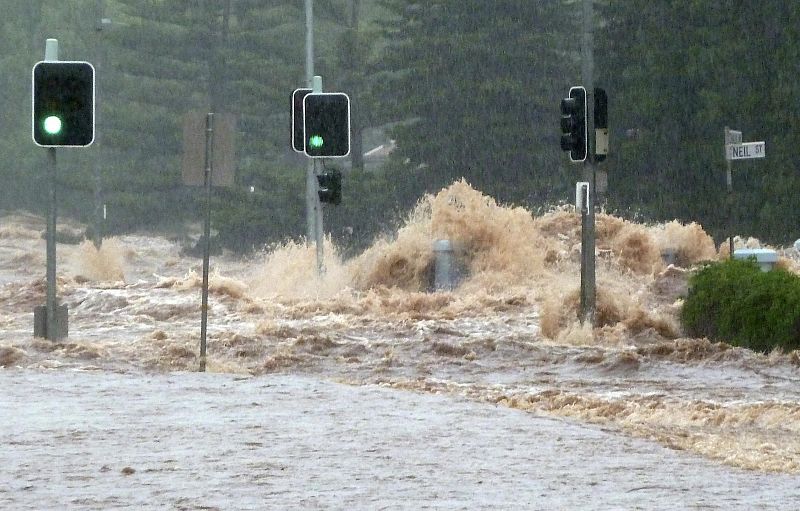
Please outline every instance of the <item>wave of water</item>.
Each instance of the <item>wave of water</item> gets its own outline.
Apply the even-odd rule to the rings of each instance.
[[[449,393],[527,411],[601,424],[625,434],[651,439],[673,448],[688,450],[726,464],[759,471],[800,473],[800,396],[797,352],[763,355],[702,339],[684,338],[677,317],[692,265],[723,256],[698,224],[639,225],[608,214],[597,214],[597,327],[579,323],[580,220],[570,208],[557,208],[538,217],[523,208],[502,206],[462,181],[420,201],[397,232],[378,240],[359,256],[344,261],[331,240],[325,240],[325,275],[316,276],[316,250],[301,242],[288,242],[243,259],[225,255],[212,258],[207,365],[210,371],[257,374],[278,373],[311,374],[354,384],[379,384],[424,392]],[[0,227],[0,366],[90,368],[121,371],[134,367],[157,371],[196,370],[199,362],[201,261],[182,256],[180,244],[160,236],[140,234],[107,239],[98,251],[91,242],[58,246],[58,295],[70,309],[70,338],[56,343],[32,337],[32,309],[45,301],[43,221],[21,213],[2,217]],[[433,244],[436,239],[452,239],[466,276],[453,292],[429,292],[434,258]],[[667,267],[661,255],[666,248],[674,252],[677,264]],[[796,271],[797,263],[787,256],[781,264]],[[738,240],[751,245],[758,240]]]

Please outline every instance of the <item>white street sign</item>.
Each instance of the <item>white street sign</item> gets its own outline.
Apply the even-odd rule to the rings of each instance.
[[[726,159],[731,160],[758,158],[765,158],[765,141],[759,141],[757,142],[751,142],[739,144],[728,144],[726,147]]]
[[[589,182],[576,182],[575,195],[575,200],[576,212],[581,213],[584,209],[584,208],[588,210],[590,206],[589,195]]]
[[[742,144],[742,132],[737,130],[727,130],[725,134],[726,138],[725,143],[728,144]]]

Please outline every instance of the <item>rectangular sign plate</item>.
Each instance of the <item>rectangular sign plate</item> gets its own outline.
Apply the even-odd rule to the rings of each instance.
[[[756,158],[765,158],[765,141],[759,141],[757,142],[751,142],[740,144],[728,144],[726,147],[726,157],[728,160],[732,160]]]

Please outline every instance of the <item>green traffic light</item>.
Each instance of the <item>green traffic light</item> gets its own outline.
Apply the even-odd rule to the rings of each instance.
[[[314,135],[310,137],[309,142],[310,147],[315,148],[320,148],[323,146],[324,142],[322,136],[318,135]]]
[[[61,132],[62,126],[62,121],[58,116],[52,115],[45,118],[43,123],[44,131],[51,135],[55,135]]]

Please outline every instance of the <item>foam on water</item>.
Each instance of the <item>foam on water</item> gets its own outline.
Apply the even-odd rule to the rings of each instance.
[[[83,241],[73,255],[73,270],[75,279],[92,281],[125,281],[123,266],[124,248],[117,238],[105,239],[98,250],[90,240]]]
[[[428,392],[446,392],[538,413],[546,413],[594,423],[747,469],[800,473],[800,440],[795,441],[800,410],[798,352],[762,355],[705,340],[683,338],[677,318],[693,264],[723,256],[699,224],[672,222],[648,226],[603,213],[597,214],[597,327],[579,322],[580,218],[571,207],[555,208],[537,217],[523,208],[500,205],[461,180],[435,194],[422,197],[396,232],[379,238],[361,254],[345,261],[329,237],[324,240],[324,274],[317,275],[315,246],[289,240],[246,259],[213,255],[209,286],[208,371],[256,374],[284,372],[313,374],[357,384],[373,383]],[[70,338],[57,343],[32,338],[32,308],[45,302],[43,221],[30,215],[4,216],[0,228],[0,366],[101,368],[119,370],[134,366],[160,371],[197,370],[201,276],[200,261],[181,255],[177,243],[147,234],[107,239],[99,251],[88,241],[75,246],[59,245],[58,296],[70,306]],[[436,239],[450,239],[466,275],[458,287],[449,292],[430,292]],[[676,266],[666,266],[661,255],[668,248],[675,254]],[[797,261],[785,256],[780,264],[797,272]],[[757,240],[736,239],[737,247]]]

